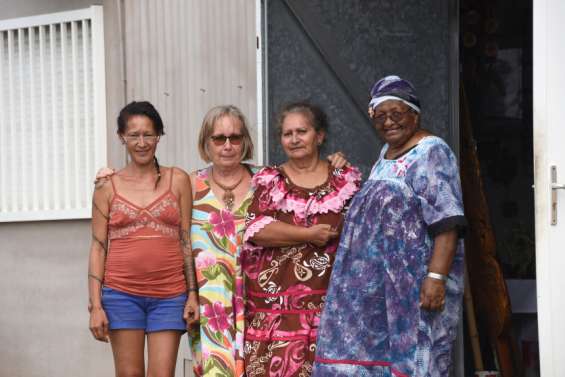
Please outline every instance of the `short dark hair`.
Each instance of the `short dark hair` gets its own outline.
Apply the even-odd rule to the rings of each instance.
[[[329,126],[327,116],[323,110],[318,106],[306,101],[299,101],[286,104],[281,110],[278,119],[277,125],[279,132],[282,132],[282,126],[287,115],[294,113],[300,113],[306,117],[316,132],[324,131],[327,134]]]
[[[120,112],[117,121],[118,129],[118,133],[122,135],[125,133],[127,127],[127,123],[130,117],[137,115],[142,115],[148,117],[152,121],[155,132],[159,135],[164,135],[164,127],[161,116],[155,108],[150,102],[146,101],[133,101],[125,106]]]

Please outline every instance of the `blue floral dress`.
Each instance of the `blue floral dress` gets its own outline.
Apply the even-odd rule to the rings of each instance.
[[[388,146],[384,146],[368,180],[352,201],[346,220],[335,262],[325,307],[319,327],[314,377],[363,376],[397,376],[424,377],[448,376],[451,363],[451,348],[455,338],[463,288],[463,248],[460,240],[446,286],[446,296],[444,310],[440,312],[431,312],[419,308],[419,293],[433,249],[434,235],[456,228],[462,230],[465,225],[457,160],[444,140],[434,136],[422,138],[418,145],[397,160],[384,159]]]

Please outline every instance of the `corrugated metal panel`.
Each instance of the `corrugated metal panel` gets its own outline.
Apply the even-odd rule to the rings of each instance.
[[[127,101],[146,99],[152,102],[160,112],[165,124],[166,136],[161,139],[158,151],[158,156],[162,164],[180,166],[188,171],[204,165],[197,154],[197,137],[203,116],[209,108],[222,104],[233,104],[241,108],[248,118],[256,143],[257,135],[257,108],[255,2],[247,0],[167,0],[126,0],[124,4],[125,56]]]

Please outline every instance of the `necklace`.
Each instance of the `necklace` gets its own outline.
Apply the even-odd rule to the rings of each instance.
[[[245,175],[246,174],[242,173],[240,179],[234,184],[230,186],[223,185],[219,181],[214,178],[214,173],[213,168],[210,176],[213,182],[219,186],[224,192],[222,199],[226,208],[231,212],[232,209],[235,202],[235,197],[232,190],[234,190],[242,181]]]

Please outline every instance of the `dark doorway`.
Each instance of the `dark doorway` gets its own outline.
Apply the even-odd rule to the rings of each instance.
[[[532,44],[533,37],[532,20],[532,0],[462,0],[460,6],[460,55],[462,88],[470,117],[490,219],[496,242],[496,257],[500,264],[508,289],[512,306],[512,329],[519,352],[515,361],[519,367],[519,375],[539,376],[535,279],[534,201],[533,183]],[[483,357],[486,369],[497,369],[497,360],[489,344],[481,339]],[[479,333],[484,334],[484,323],[479,323]],[[472,365],[467,365],[467,371],[471,373]]]

